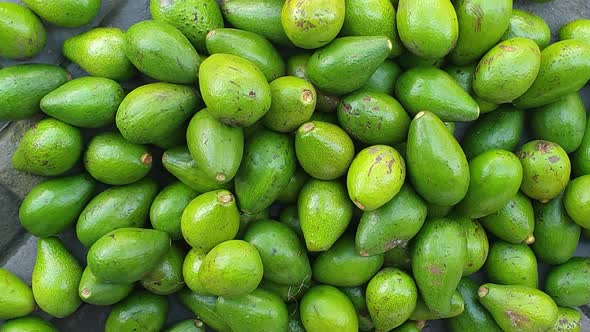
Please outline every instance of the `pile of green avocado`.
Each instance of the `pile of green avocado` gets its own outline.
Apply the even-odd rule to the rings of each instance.
[[[579,19],[561,27],[558,41],[550,45],[550,30],[541,17],[513,8],[512,0],[223,0],[151,0],[150,9],[153,19],[136,23],[127,30],[100,26],[65,40],[62,54],[90,75],[72,80],[66,69],[50,64],[22,64],[0,69],[0,121],[41,119],[23,135],[12,159],[14,169],[49,178],[29,191],[18,212],[22,226],[38,239],[31,287],[8,270],[0,269],[0,315],[2,332],[50,332],[58,329],[31,313],[37,308],[58,319],[74,314],[82,303],[113,307],[105,323],[105,332],[161,332],[168,314],[168,295],[173,294],[196,315],[164,330],[170,332],[330,331],[420,331],[429,320],[446,319],[449,331],[581,332],[581,314],[574,308],[590,303],[590,257],[573,257],[582,233],[590,235],[590,125],[579,91],[590,79],[590,19]],[[25,60],[41,52],[48,37],[43,24],[77,28],[91,22],[100,9],[100,0],[23,0],[26,6],[0,2],[0,57]],[[76,238],[88,249],[86,267],[70,254],[57,235],[75,226]],[[470,122],[460,141],[454,137],[455,122]],[[539,283],[539,262],[552,265],[543,285]],[[140,74],[153,83],[133,86]]]

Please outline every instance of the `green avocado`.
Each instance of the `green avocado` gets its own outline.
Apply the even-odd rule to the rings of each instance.
[[[537,260],[532,250],[528,245],[523,243],[515,244],[509,243],[502,241],[497,241],[492,245],[484,268],[489,281],[497,284],[506,285],[518,285],[527,286],[533,288],[538,288],[538,283]]]
[[[54,176],[62,174],[73,168],[80,158],[83,147],[82,135],[79,129],[53,118],[47,118],[38,122],[26,131],[18,144],[18,146],[12,157],[12,165],[16,170],[43,176]]]
[[[550,295],[557,304],[561,306],[570,307],[582,306],[590,303],[590,258],[584,257],[574,257],[565,263],[552,268],[547,275],[545,283],[545,289],[548,295]]]
[[[513,0],[488,1],[484,0],[461,0],[456,2],[455,6],[459,27],[459,34],[456,46],[450,53],[450,59],[454,64],[463,65],[471,63],[480,59],[482,55],[498,42],[508,27],[511,17]]]
[[[404,323],[398,327],[392,330],[392,332],[420,332],[425,326],[425,321],[415,321],[409,320]]]
[[[357,207],[364,211],[372,211],[377,209],[385,204],[393,198],[400,190],[405,181],[406,173],[406,167],[405,162],[397,150],[387,145],[374,145],[364,149],[357,154],[350,165],[347,175],[347,187],[350,198]]]
[[[373,331],[375,327],[371,319],[367,306],[364,286],[357,287],[342,287],[338,289],[345,294],[350,300],[355,308],[359,324],[359,330],[367,332]]]
[[[506,40],[517,37],[528,38],[536,42],[540,49],[543,49],[549,45],[551,36],[551,32],[549,27],[545,21],[541,17],[526,11],[514,8],[512,11],[512,15],[510,19],[508,27],[501,39]]]
[[[452,310],[452,299],[462,275],[467,255],[467,243],[464,230],[460,225],[443,218],[428,220],[415,238],[412,254],[412,270],[414,278],[426,305],[434,313],[440,315],[448,315]]]
[[[141,279],[141,283],[144,288],[153,293],[159,295],[169,295],[175,293],[184,287],[184,282],[182,270],[184,258],[184,252],[177,245],[171,245],[167,253],[162,258],[156,267]]]
[[[0,69],[0,119],[4,121],[16,120],[20,120],[28,118],[40,111],[40,101],[46,95],[68,81],[71,77],[67,71],[59,66],[44,64],[27,64],[23,65],[17,65]],[[0,3],[2,5],[7,3]]]
[[[307,49],[313,49],[321,47],[331,42],[339,33],[343,25],[345,17],[345,0],[308,0],[303,2],[295,0],[287,0],[283,6],[281,14],[281,23],[285,33],[291,42],[300,48]]]
[[[344,232],[348,226],[353,214],[353,204],[350,200],[347,194],[346,187],[339,181],[335,180],[329,181],[325,181],[314,179],[310,179],[303,187],[299,195],[298,202],[298,214],[302,231],[307,248],[310,252],[324,251],[328,250]]]
[[[461,144],[467,158],[471,159],[487,151],[495,149],[510,151],[514,151],[518,145],[524,131],[525,119],[525,112],[517,109],[509,105],[504,105],[499,109],[490,113],[483,115],[470,126],[466,131]]]
[[[564,194],[562,193],[545,204],[534,202],[535,227],[534,232],[535,242],[531,245],[538,259],[550,264],[563,264],[573,256],[578,245],[580,238],[581,228],[569,216],[566,211],[563,201]]]
[[[279,216],[279,221],[287,226],[297,233],[300,238],[303,238],[303,235],[298,214],[298,210],[296,205],[290,205],[282,209]]]
[[[90,247],[87,256],[88,266],[99,280],[115,283],[130,283],[140,280],[158,265],[170,247],[170,239],[167,233],[155,230],[136,228],[120,228],[110,232],[103,236]]]
[[[125,52],[128,58],[139,71],[148,76],[160,81],[174,83],[189,84],[197,81],[198,73],[201,60],[197,52],[186,37],[176,28],[172,25],[165,22],[159,21],[148,20],[146,21],[141,21],[131,26],[126,33],[126,41]]]
[[[570,308],[558,307],[558,318],[555,326],[546,331],[549,332],[581,332],[582,322],[582,317],[579,311]]]
[[[194,292],[201,295],[212,295],[206,291],[202,285],[198,276],[203,260],[207,253],[201,250],[194,248],[192,248],[186,255],[183,262],[182,269],[182,273],[184,281],[189,289]]]
[[[315,282],[308,278],[305,282],[293,285],[289,285],[281,284],[265,279],[262,280],[259,286],[259,289],[263,289],[273,293],[277,295],[285,302],[292,302],[297,303],[302,297],[305,293]]]
[[[213,29],[222,28],[224,24],[221,11],[216,1],[212,0],[190,0],[178,1],[156,0],[150,0],[150,13],[154,20],[165,22],[174,26],[182,33],[199,52],[206,53],[205,39],[208,32]]]
[[[590,185],[590,175],[584,175],[572,180],[566,188],[563,200],[566,210],[569,215],[577,224],[586,229],[590,229],[590,192],[588,189]]]
[[[439,218],[447,216],[451,211],[453,207],[454,206],[441,206],[435,205],[431,203],[427,203],[427,217],[430,218]]]
[[[285,64],[281,56],[271,43],[263,37],[253,32],[229,28],[219,28],[208,31],[206,38],[206,44],[208,52],[211,55],[219,53],[236,55],[250,61],[260,69],[269,82],[280,77],[285,75]]]
[[[291,140],[287,135],[268,131],[261,131],[246,142],[243,159],[235,179],[235,193],[241,210],[248,213],[256,213],[270,206],[287,186],[295,171],[296,165],[295,149]]]
[[[408,113],[414,115],[422,111],[429,111],[435,114],[443,121],[471,121],[477,119],[480,113],[479,106],[467,92],[448,74],[444,71],[435,67],[429,66],[420,66],[408,70],[399,77],[396,83],[395,93],[398,99]]]
[[[209,112],[219,120],[233,126],[247,127],[253,124],[265,115],[271,105],[271,89],[263,73],[253,62],[233,54],[222,54],[218,53],[210,56],[203,62],[199,69],[199,83],[201,94]]]
[[[41,0],[23,0],[23,3],[46,21],[52,24],[60,27],[73,28],[80,27],[89,23],[98,15],[101,7],[101,0],[54,0],[49,2]]]
[[[0,4],[0,56],[14,60],[21,60],[31,58],[39,54],[45,46],[47,37],[47,33],[40,19],[28,8],[15,3],[4,2]]]
[[[358,331],[358,318],[354,306],[348,297],[342,292],[333,286],[325,285],[319,285],[311,288],[304,296],[300,304],[300,309],[301,321],[306,331],[329,331],[352,332]]]
[[[535,238],[533,232],[535,225],[533,206],[529,198],[519,191],[510,201],[497,211],[480,219],[479,220],[486,230],[502,240],[512,243],[523,243],[530,244],[534,242]]]
[[[435,114],[428,112],[420,112],[415,116],[410,125],[407,142],[407,155],[406,159],[409,171],[409,177],[417,192],[428,202],[440,206],[451,206],[456,204],[464,198],[468,190],[470,180],[469,167],[464,153],[459,144],[443,123]]]
[[[353,137],[363,143],[368,144],[386,144],[393,145],[405,141],[410,123],[410,118],[400,103],[395,99],[389,95],[393,91],[383,92],[378,92],[363,88],[359,91],[348,95],[342,99],[337,108],[338,120],[341,126]]]
[[[220,317],[215,308],[217,300],[217,296],[203,296],[190,291],[187,287],[178,292],[178,298],[183,305],[184,305],[202,320],[206,325],[219,332],[231,332],[231,330],[221,317]]]
[[[270,82],[271,96],[271,104],[269,110],[262,119],[263,124],[269,129],[281,132],[291,132],[310,119],[316,107],[317,99],[317,94],[315,89],[312,84],[302,78],[291,76],[284,76]]]
[[[381,64],[369,78],[365,84],[361,89],[368,91],[380,92],[386,94],[391,94],[395,87],[395,84],[399,76],[403,72],[399,65],[395,62],[389,59],[387,59]]]
[[[590,43],[590,19],[578,19],[570,22],[562,26],[559,31],[559,40],[574,39],[578,39],[588,43]]]
[[[234,298],[218,297],[215,307],[216,311],[222,319],[226,322],[233,332],[239,332],[258,331],[262,332],[283,331],[287,330],[289,316],[286,304],[276,295],[268,291],[261,289],[256,289],[250,293]]]
[[[534,108],[552,103],[582,88],[590,78],[590,62],[586,61],[590,56],[590,44],[574,39],[570,39],[554,43],[541,51],[541,63],[538,75],[531,87],[523,95],[516,99],[513,103],[517,108]]]
[[[47,238],[39,238],[37,241],[37,253],[35,262],[32,273],[32,289],[36,304],[45,312],[54,317],[61,318],[69,316],[75,312],[82,302],[78,294],[78,287],[82,274],[82,268],[77,260],[68,251],[58,239],[53,237]]]
[[[34,316],[28,316],[24,317],[5,321],[0,328],[0,332],[60,332],[57,328],[50,323],[38,317]]]
[[[437,313],[430,309],[426,304],[422,296],[419,296],[416,305],[415,311],[411,314],[410,319],[416,321],[423,321],[439,319],[446,318],[450,318],[458,316],[464,312],[465,304],[463,299],[459,291],[454,291],[450,301],[450,311],[445,314]]]
[[[95,196],[86,206],[79,215],[76,227],[76,233],[77,237],[82,244],[89,248],[104,235],[118,228],[131,227],[143,227],[147,220],[151,204],[157,193],[157,184],[150,178],[146,178],[142,180],[128,185],[112,187]]]
[[[296,133],[295,140],[295,152],[299,163],[306,173],[317,179],[324,180],[332,180],[345,175],[354,157],[354,144],[352,140],[344,130],[338,126],[327,122],[321,122],[311,121],[300,126]]]
[[[11,319],[25,316],[29,314],[34,310],[36,305],[31,288],[17,276],[8,270],[0,268],[0,286],[3,290],[3,292],[0,296],[0,319]]]
[[[384,267],[396,267],[407,271],[411,271],[411,252],[409,244],[404,245],[400,245],[393,248],[389,250],[384,253]]]
[[[318,89],[331,94],[344,95],[354,91],[362,87],[368,80],[390,53],[392,48],[392,43],[390,39],[384,36],[356,36],[352,37],[342,37],[336,39],[325,47],[315,51],[312,55],[307,64],[306,72],[310,80]],[[295,0],[290,0],[290,2],[295,2]]]
[[[581,143],[577,150],[571,155],[572,171],[574,175],[578,176],[583,175],[590,174],[590,117],[587,117],[587,120],[585,129],[585,133]]]
[[[458,214],[472,218],[479,218],[496,212],[509,202],[518,192],[523,180],[523,169],[517,156],[511,152],[503,150],[488,150],[470,160],[469,164],[470,182],[468,191],[463,200],[456,205],[454,209]]]
[[[446,64],[446,58],[433,58],[435,59],[427,58],[423,58],[418,56],[413,53],[406,51],[399,56],[396,60],[403,69],[408,70],[417,67],[431,67],[431,66],[435,67],[440,68]]]
[[[447,65],[442,69],[450,75],[461,87],[465,91],[470,94],[472,94],[473,90],[472,86],[473,80],[475,73],[476,68],[476,64],[458,65],[454,65],[450,64],[452,65]]]
[[[367,256],[379,255],[399,246],[406,246],[411,239],[416,235],[424,223],[427,213],[427,209],[426,204],[422,198],[416,194],[412,188],[406,183],[401,188],[398,194],[396,195],[384,205],[375,210],[363,212],[356,233],[356,250],[360,255]]]
[[[463,313],[455,317],[448,319],[448,325],[450,332],[478,331],[483,332],[500,332],[502,331],[488,311],[479,303],[477,294],[479,286],[476,282],[469,278],[463,277],[460,282],[457,289],[464,301],[464,309]]]
[[[297,168],[294,173],[289,182],[286,188],[281,192],[277,198],[278,202],[287,204],[296,203],[299,193],[301,189],[308,179],[309,177],[306,172],[304,172],[301,168]]]
[[[159,82],[140,86],[129,93],[120,104],[116,116],[116,125],[123,136],[131,142],[140,144],[155,143],[166,139],[181,128],[184,122],[198,109],[202,108],[202,102],[196,90],[188,86]]]
[[[459,26],[456,12],[450,0],[424,0],[420,1],[408,0],[400,0],[397,9],[397,22],[398,32],[402,42],[409,51],[423,58],[442,58],[452,50],[457,44],[459,33]]]
[[[92,76],[103,77],[118,81],[125,81],[133,77],[136,73],[136,69],[126,56],[125,49],[126,38],[124,32],[118,28],[110,27],[98,27],[66,39],[63,44],[62,51],[65,57],[75,63]]]
[[[112,305],[124,299],[130,294],[134,287],[134,283],[117,284],[106,282],[98,279],[87,266],[83,271],[78,288],[78,296],[86,303],[97,305]]]
[[[161,231],[167,232],[173,240],[178,240],[182,238],[181,227],[181,220],[182,214],[185,208],[198,194],[196,191],[179,181],[175,181],[162,189],[155,198],[152,203],[150,209],[150,219],[152,228]]]
[[[256,213],[248,213],[240,210],[240,224],[238,232],[235,238],[241,239],[250,225],[256,221],[260,220],[269,219],[270,217],[270,206]]]
[[[187,319],[182,321],[181,321],[166,329],[164,332],[205,332],[206,330],[204,325],[203,322],[197,319]]]
[[[149,332],[159,332],[165,323],[168,311],[168,298],[150,293],[143,290],[137,290],[125,299],[114,306],[106,319],[105,332],[132,332],[136,331]]]
[[[558,144],[563,148],[565,152],[570,153],[578,149],[583,139],[586,125],[586,109],[579,93],[575,92],[566,96],[563,99],[531,111],[530,122],[534,137],[538,139],[550,141]]]
[[[475,93],[484,100],[496,104],[509,103],[521,96],[532,86],[539,72],[541,64],[541,53],[536,43],[531,39],[516,37],[501,42],[488,51],[481,59],[476,69],[473,81],[473,88]]]
[[[489,248],[489,244],[487,235],[482,225],[476,220],[464,217],[451,216],[448,218],[462,227],[466,238],[467,249],[466,254],[465,265],[463,269],[463,276],[467,276],[475,273],[480,270],[488,258]]]
[[[35,186],[25,197],[19,209],[19,219],[23,227],[30,233],[38,237],[45,237],[57,235],[67,229],[76,221],[79,215],[93,195],[97,183],[87,173],[59,178],[49,179]]]
[[[83,77],[67,82],[41,99],[40,104],[41,110],[48,115],[71,125],[83,128],[99,128],[114,123],[116,113],[118,108],[124,97],[124,92],[121,86],[116,82],[108,78],[96,77]]]
[[[566,152],[557,144],[549,141],[535,140],[524,144],[516,154],[520,159],[523,169],[523,179],[521,189],[526,195],[543,203],[557,196],[566,186],[570,178],[571,167],[569,158]]]

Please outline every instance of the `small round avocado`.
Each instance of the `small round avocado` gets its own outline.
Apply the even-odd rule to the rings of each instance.
[[[306,49],[313,49],[321,47],[327,44],[337,36],[343,25],[345,17],[345,0],[311,0],[305,1],[287,0],[283,7],[281,15],[281,23],[288,38],[298,47]]]
[[[262,119],[264,125],[270,129],[281,132],[291,132],[310,119],[316,107],[317,97],[315,89],[312,84],[304,79],[292,76],[284,76],[275,80],[270,83],[271,95],[271,105],[269,110]]]
[[[179,290],[184,287],[184,282],[182,270],[184,255],[183,251],[175,245],[172,245],[167,252],[162,258],[159,264],[140,280],[143,287],[154,294],[163,295],[169,295],[175,293]]]
[[[29,8],[16,4],[8,2],[2,2],[0,5],[0,56],[10,59],[19,60],[35,57],[45,47],[47,36],[46,31],[42,23],[39,19]]]
[[[357,314],[353,305],[349,298],[342,292],[333,286],[325,285],[318,285],[308,290],[301,301],[300,308],[301,322],[307,331],[327,331],[354,332],[358,331],[358,321]]]
[[[515,244],[509,243],[502,241],[497,241],[491,247],[485,266],[485,271],[490,282],[505,285],[521,285],[536,288],[538,287],[538,281],[537,260],[532,250],[528,245],[523,243]]]
[[[575,222],[584,228],[590,229],[590,175],[584,175],[572,180],[566,189],[564,196],[564,204],[568,214]]]
[[[199,194],[194,190],[180,181],[175,181],[162,189],[154,199],[150,208],[150,219],[152,228],[162,231],[167,232],[173,240],[177,240],[182,239],[181,226],[181,220],[182,214],[186,206]]]

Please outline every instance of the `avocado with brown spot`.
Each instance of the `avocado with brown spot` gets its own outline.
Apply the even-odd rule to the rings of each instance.
[[[283,6],[281,14],[281,23],[285,33],[292,43],[299,48],[309,49],[313,49],[321,47],[332,41],[338,34],[342,28],[345,17],[345,0],[287,0]]]
[[[548,295],[552,297],[558,305],[568,307],[584,306],[590,303],[590,284],[589,279],[590,273],[590,258],[586,257],[574,257],[565,263],[554,267],[550,270],[545,281],[545,289]]]
[[[582,317],[579,311],[571,308],[559,307],[558,305],[558,318],[555,326],[546,331],[549,332],[581,332],[582,324]]]

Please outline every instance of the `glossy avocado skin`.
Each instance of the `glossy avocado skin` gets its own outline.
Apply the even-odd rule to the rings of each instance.
[[[112,305],[124,299],[130,294],[134,287],[134,283],[118,284],[107,282],[98,279],[87,266],[83,271],[78,289],[78,294],[83,301],[90,304],[99,305]]]
[[[464,310],[465,305],[462,296],[459,291],[455,291],[452,296],[450,302],[450,311],[445,314],[437,313],[431,310],[426,304],[422,296],[419,296],[416,303],[416,307],[412,314],[411,313],[410,319],[416,321],[422,321],[439,319],[455,317],[461,314]]]
[[[27,64],[7,67],[0,70],[0,119],[5,120],[19,120],[27,118],[35,114],[40,111],[39,103],[43,97],[69,80],[70,76],[66,70],[58,66],[43,64]]]
[[[125,81],[131,78],[137,73],[136,69],[126,56],[125,49],[125,34],[121,29],[110,27],[98,27],[69,38],[65,40],[62,47],[62,51],[65,57],[78,65],[92,76],[107,78],[118,81]]]
[[[50,179],[43,182],[33,188],[24,199],[19,210],[19,217],[21,224],[27,231],[36,236],[41,237],[45,237],[57,235],[73,224],[77,219],[79,215],[93,195],[96,184],[95,180],[87,174],[82,174],[65,177]]]
[[[232,330],[228,326],[217,313],[215,308],[217,299],[217,296],[203,296],[190,291],[187,287],[178,292],[178,297],[181,303],[184,305],[194,313],[208,326],[220,332],[228,332]]]
[[[358,331],[358,319],[353,305],[347,296],[335,287],[327,285],[319,285],[311,288],[304,296],[300,305],[300,309],[301,321],[306,330],[319,331],[336,331],[349,332]]]
[[[584,136],[578,149],[573,153],[571,157],[572,167],[572,172],[577,176],[583,175],[590,174],[590,118],[588,116]]]
[[[537,260],[531,248],[526,244],[513,244],[501,241],[497,241],[492,245],[486,262],[485,271],[490,282],[505,285],[521,285],[536,288],[538,287],[538,283]]]
[[[100,10],[101,4],[101,0],[58,0],[49,2],[40,0],[23,0],[23,2],[37,14],[50,23],[61,27],[72,28],[83,26],[91,22],[98,14]]]
[[[293,76],[283,76],[270,82],[271,94],[271,105],[269,110],[262,119],[263,124],[269,129],[281,132],[290,132],[296,130],[299,126],[308,121],[314,113],[318,97],[315,89],[311,83],[302,78]]]
[[[463,228],[466,239],[467,247],[465,263],[463,270],[463,276],[467,276],[475,273],[480,270],[488,258],[489,248],[489,243],[487,235],[482,225],[476,220],[464,217],[459,217],[455,215],[452,215],[448,218],[457,223]]]
[[[165,330],[165,332],[204,332],[206,331],[203,322],[197,319],[188,319],[179,322],[170,327]]]
[[[536,42],[540,49],[543,49],[549,45],[551,36],[550,28],[542,18],[536,15],[526,11],[517,9],[513,9],[511,18],[510,19],[508,27],[501,39],[505,40],[518,37],[528,38]]]
[[[287,36],[291,42],[299,48],[310,49],[315,49],[323,46],[327,44],[335,38],[341,30],[345,17],[345,0],[313,0],[304,2],[300,2],[295,0],[287,0],[283,6],[281,13],[281,24]]]
[[[159,295],[169,295],[175,293],[184,287],[185,283],[183,277],[182,269],[185,252],[176,245],[171,245],[167,253],[162,258],[156,267],[141,279],[141,283],[144,288],[153,293]]]
[[[8,270],[0,268],[0,286],[5,291],[0,297],[0,318],[6,320],[25,316],[29,314],[34,310],[36,305],[31,288],[18,277]]]
[[[581,176],[571,181],[567,187],[564,196],[564,204],[567,212],[572,219],[583,228],[590,229],[590,193],[587,189],[590,182],[590,175],[584,175],[586,176]]]
[[[2,332],[20,332],[24,331],[47,332],[60,332],[57,328],[50,323],[38,317],[34,316],[27,316],[23,317],[7,321],[6,320],[2,326]]]
[[[168,301],[166,297],[153,294],[143,290],[137,290],[127,297],[126,299],[114,306],[106,320],[105,332],[130,332],[135,331],[156,332],[161,330],[165,322],[168,311]]]
[[[167,232],[174,241],[182,238],[181,227],[181,217],[184,210],[188,203],[194,199],[198,194],[196,191],[179,181],[175,181],[162,189],[154,199],[150,207],[150,221],[153,229]]]
[[[582,327],[582,317],[579,311],[571,308],[558,307],[558,318],[555,326],[548,330],[548,332],[562,332],[566,331],[571,332],[580,332]]]
[[[512,243],[530,243],[534,241],[533,230],[535,226],[533,206],[529,198],[521,192],[518,192],[507,204],[497,211],[489,215],[479,219],[486,230],[503,240]]]
[[[588,272],[590,271],[590,259],[583,257],[574,257],[565,263],[552,268],[548,274],[545,283],[545,290],[555,301],[558,305],[566,307],[573,307],[585,305],[590,303],[590,285]]]
[[[45,46],[47,37],[47,33],[42,23],[36,15],[29,8],[13,3],[3,2],[0,7],[0,39],[2,46],[0,46],[0,56],[10,59],[19,60],[31,58],[39,53]]]
[[[448,326],[451,332],[471,331],[492,332],[498,332],[502,331],[490,314],[479,302],[477,293],[479,286],[479,284],[469,278],[463,277],[459,283],[458,289],[464,301],[465,309],[461,315],[448,319]]]
[[[381,92],[382,93],[389,94],[394,90],[396,82],[398,78],[402,71],[399,65],[391,59],[387,59],[378,67],[365,84],[361,89],[369,91]]]
[[[345,294],[349,298],[356,310],[359,324],[359,331],[373,331],[374,325],[372,321],[367,307],[365,287],[360,286],[358,287],[342,287],[338,289]],[[305,330],[302,328],[303,332]]]
[[[561,27],[559,31],[559,40],[572,39],[578,39],[582,40],[586,42],[590,42],[590,19],[577,19],[566,24]]]

